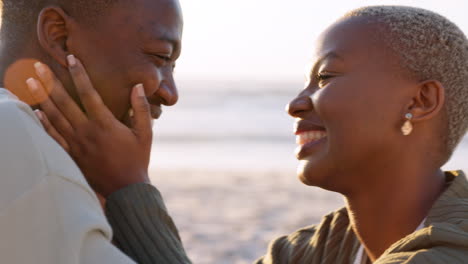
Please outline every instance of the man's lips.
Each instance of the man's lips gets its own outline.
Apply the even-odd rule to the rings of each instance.
[[[150,104],[150,112],[153,119],[157,119],[161,116],[162,112],[162,109],[160,105],[154,105]]]

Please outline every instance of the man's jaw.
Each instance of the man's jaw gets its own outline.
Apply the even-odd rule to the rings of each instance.
[[[151,116],[151,125],[153,125],[155,119],[159,119],[159,118],[162,114],[162,109],[160,105],[149,104],[149,112]],[[133,109],[131,108],[130,108],[125,116],[121,119],[123,124],[124,124],[129,127],[132,127],[132,119],[134,115],[135,114]]]

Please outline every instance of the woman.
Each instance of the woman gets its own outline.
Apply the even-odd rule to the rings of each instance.
[[[347,206],[324,217],[319,225],[308,227],[273,241],[266,255],[256,263],[468,263],[468,184],[462,172],[443,172],[440,168],[445,164],[464,135],[468,126],[468,40],[462,31],[444,17],[426,10],[396,6],[374,6],[351,11],[328,28],[318,39],[315,54],[316,58],[305,89],[289,104],[288,111],[296,120],[297,156],[301,162],[298,172],[303,183],[343,194]],[[164,244],[161,234],[176,232],[175,227],[160,231],[149,223],[170,222],[169,217],[150,212],[147,208],[165,208],[161,199],[148,199],[158,191],[147,186],[129,186],[109,196],[107,210],[109,219],[116,233],[116,241],[126,253],[142,263],[152,263],[151,254],[132,245],[130,236],[136,237],[127,225],[133,224],[120,219],[111,207],[118,205],[148,222],[139,227],[145,232],[133,242],[167,257],[165,263],[180,263],[178,256],[184,254],[180,244]],[[43,114],[38,114],[49,134],[65,146],[70,141],[92,144],[76,135],[62,136],[55,122],[53,127]],[[134,209],[131,204],[115,200],[131,196],[133,191],[145,205],[147,211]],[[72,155],[79,165],[88,157]],[[45,112],[47,116],[58,114]]]

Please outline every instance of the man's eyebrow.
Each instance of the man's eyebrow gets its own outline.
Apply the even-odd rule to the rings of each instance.
[[[170,33],[169,32],[158,29],[147,32],[147,37],[150,41],[154,41],[165,42],[170,43],[173,48],[173,52],[178,52],[180,49],[181,44],[181,40],[180,37]]]
[[[157,38],[160,41],[168,42],[169,43],[173,46],[175,50],[179,50],[178,49],[180,45],[180,41],[177,39],[172,37],[165,34]]]
[[[156,38],[160,41],[163,41],[169,43],[173,46],[173,51],[176,52],[180,50],[181,42],[181,37],[176,34],[166,31],[160,31]]]

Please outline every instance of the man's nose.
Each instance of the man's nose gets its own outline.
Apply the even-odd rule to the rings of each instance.
[[[157,96],[162,100],[161,104],[168,106],[171,106],[176,104],[178,100],[178,93],[176,85],[173,79],[172,78],[161,81],[160,85],[157,91],[156,92]]]

